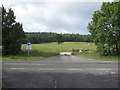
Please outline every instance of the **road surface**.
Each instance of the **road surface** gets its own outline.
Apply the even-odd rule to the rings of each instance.
[[[3,66],[3,71],[2,76],[3,82],[6,86],[8,88],[118,88],[118,62],[108,61],[95,60],[91,59],[83,58],[71,55],[70,56],[58,55],[59,56],[55,56],[47,58],[36,60],[38,59],[32,60],[18,60],[4,61],[2,62]]]

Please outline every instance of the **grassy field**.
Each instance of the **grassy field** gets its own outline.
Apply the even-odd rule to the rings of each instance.
[[[21,54],[13,56],[10,56],[2,57],[3,60],[7,60],[10,59],[8,60],[15,59],[30,59],[41,58],[45,57],[54,56],[59,54],[59,52],[71,52],[73,48],[74,49],[78,49],[81,50],[79,49],[83,50],[88,49],[90,52],[91,53],[86,54],[82,53],[84,54],[76,54],[77,56],[81,56],[89,58],[104,60],[117,60],[117,57],[102,57],[98,55],[100,54],[96,53],[93,52],[92,54],[91,52],[94,51],[96,50],[96,46],[89,46],[87,42],[65,42],[62,44],[57,44],[57,42],[54,42],[52,43],[35,44],[30,45],[32,46],[32,50],[30,50],[30,55],[29,57],[26,49],[26,46],[28,45],[24,44],[22,46],[22,50]]]
[[[91,50],[96,49],[96,46],[93,46],[89,47],[87,42],[65,42],[62,44],[58,44],[55,42],[51,43],[47,43],[39,44],[32,44],[31,47],[32,45],[32,50],[35,50],[43,52],[43,51],[46,52],[58,52],[59,49],[59,52],[71,52],[73,48],[76,49],[87,49],[87,48]],[[22,50],[25,51],[26,51],[26,44],[23,44],[22,46]]]

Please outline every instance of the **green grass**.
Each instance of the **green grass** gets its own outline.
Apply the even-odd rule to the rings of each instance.
[[[58,52],[71,52],[73,48],[74,49],[78,49],[81,50],[79,49],[83,50],[88,49],[90,52],[87,54],[82,53],[84,54],[78,54],[76,55],[88,58],[91,58],[99,60],[106,60],[117,61],[118,59],[119,58],[114,56],[110,57],[111,56],[105,57],[99,56],[99,54],[93,51],[97,50],[96,49],[96,46],[89,46],[87,42],[65,42],[62,44],[57,44],[57,42],[52,42],[54,43],[50,43],[34,44],[30,45],[32,46],[32,50],[30,50],[30,55],[28,58],[26,47],[28,45],[24,44],[23,44],[21,48],[22,48],[22,50],[21,54],[17,55],[11,55],[3,57],[1,58],[4,60],[20,59],[31,59],[40,58],[52,56],[58,55]]]
[[[87,48],[91,50],[95,49],[97,47],[95,46],[90,46],[92,47],[88,46],[88,43],[86,42],[65,42],[62,44],[58,44],[55,42],[51,43],[47,43],[39,44],[32,44],[31,47],[32,45],[32,50],[35,50],[43,52],[43,51],[46,52],[58,52],[59,49],[59,52],[71,52],[72,50],[72,48],[77,49],[87,49]],[[22,46],[22,50],[25,51],[26,51],[26,44],[23,44]]]
[[[96,46],[90,47],[89,47],[87,42],[65,42],[62,44],[57,44],[57,42],[52,42],[54,43],[49,43],[35,44],[30,45],[32,46],[32,50],[30,50],[30,56],[28,57],[27,53],[28,55],[26,48],[27,45],[25,44],[23,44],[21,48],[22,48],[22,50],[21,54],[17,55],[13,55],[15,56],[11,55],[7,56],[1,58],[4,60],[20,59],[29,59],[40,58],[52,56],[58,55],[58,52],[71,52],[73,48],[76,49],[84,49],[88,48],[91,49],[91,50],[96,48]]]
[[[88,58],[99,60],[110,61],[120,61],[118,58],[120,58],[120,57],[116,56],[100,56],[98,52],[91,52],[93,53],[88,52],[90,53],[85,54],[87,53],[75,54],[78,56]]]
[[[58,55],[58,53],[52,53],[42,52],[32,51],[30,52],[30,56],[27,55],[27,52],[22,51],[22,54],[16,55],[3,56],[2,59],[3,60],[11,60],[15,59],[13,60],[18,59],[24,59],[22,60],[31,59],[35,59],[47,57]]]

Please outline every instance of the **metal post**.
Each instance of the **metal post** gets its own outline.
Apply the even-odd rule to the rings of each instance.
[[[31,49],[30,44],[31,46],[31,42],[29,40],[27,43],[28,46],[25,48],[28,49],[28,57],[29,55],[29,50]]]
[[[29,47],[28,49],[28,57],[29,55]]]

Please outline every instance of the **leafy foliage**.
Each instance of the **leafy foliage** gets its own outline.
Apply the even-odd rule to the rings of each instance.
[[[91,37],[93,41],[97,46],[97,50],[99,51],[101,55],[106,56],[116,55],[118,56],[120,52],[120,2],[104,2],[102,5],[100,10],[95,11],[93,15],[92,20],[88,25],[89,31],[91,33]]]
[[[3,48],[2,52],[3,50],[2,54],[4,55],[15,54],[20,53],[21,49],[22,40],[23,40],[24,36],[23,27],[22,29],[22,24],[19,24],[21,23],[15,21],[16,16],[15,18],[14,13],[12,9],[9,9],[7,13],[6,9],[2,6],[2,47],[3,45],[2,50]]]

